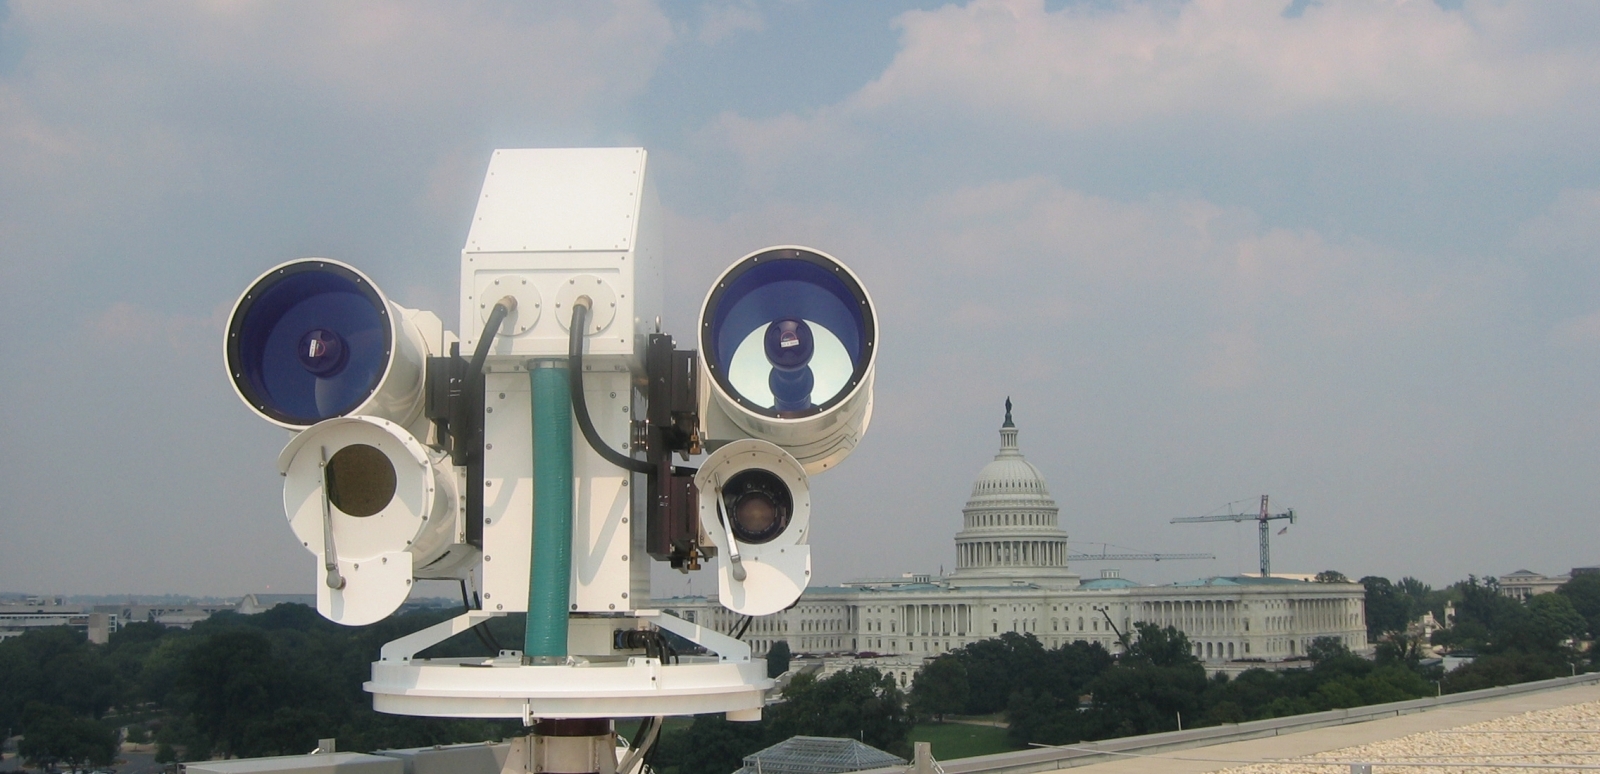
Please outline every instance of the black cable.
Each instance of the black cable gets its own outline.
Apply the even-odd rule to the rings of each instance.
[[[571,402],[575,418],[584,437],[595,452],[612,465],[631,472],[649,474],[655,472],[656,466],[645,460],[634,459],[612,449],[600,438],[587,408],[583,385],[583,340],[588,318],[588,304],[579,302],[574,304],[570,323],[568,361]]]
[[[653,744],[645,753],[642,759],[643,765],[641,768],[641,773],[658,771],[656,764],[659,752],[662,746],[659,742],[659,737],[657,743]]]
[[[642,718],[635,733],[630,741],[629,750],[631,751],[637,749],[649,730],[650,726],[656,719],[653,715]]]
[[[636,764],[641,764],[638,770],[642,773],[652,771],[650,760],[658,746],[661,728],[665,719],[660,716],[642,718],[634,739],[630,741],[629,751],[617,769],[620,774],[631,774]]]
[[[495,303],[477,343],[467,374],[468,383],[472,384],[481,379],[483,370],[490,347],[504,319],[517,306],[514,297],[506,296]]]
[[[732,635],[736,640],[742,640],[742,638],[747,632],[753,621],[753,616],[746,615],[737,629],[737,632]]]
[[[487,628],[485,622],[471,627],[472,630],[484,646],[490,649],[493,656],[498,656],[501,650],[497,640]],[[464,608],[468,611],[481,608],[481,602],[476,608],[468,598],[467,581],[463,579],[459,579]]]
[[[663,665],[671,663],[678,663],[678,655],[675,649],[671,645],[669,638],[659,630],[651,633],[655,643],[656,653],[655,657],[659,659]]]
[[[468,543],[482,548],[483,502],[485,484],[484,455],[484,388],[483,371],[491,344],[505,318],[516,306],[515,297],[507,296],[495,303],[479,339],[461,386],[465,393],[460,408],[462,416],[451,418],[452,446],[452,460],[454,464],[465,466],[467,470],[466,511],[468,521],[466,527]]]

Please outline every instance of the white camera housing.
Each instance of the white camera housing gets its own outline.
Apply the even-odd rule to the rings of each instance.
[[[317,607],[320,614],[338,623],[355,626],[376,622],[393,613],[408,598],[414,577],[450,578],[476,561],[478,550],[461,543],[457,475],[440,453],[429,450],[395,422],[372,416],[352,416],[325,420],[296,435],[279,455],[278,468],[285,478],[284,506],[291,528],[306,549],[318,558]],[[326,581],[330,557],[343,586],[335,589]]]
[[[708,293],[699,315],[701,432],[709,448],[734,439],[754,437],[777,445],[793,456],[810,475],[837,465],[853,451],[870,423],[879,332],[875,306],[860,279],[838,260],[817,250],[796,246],[777,246],[750,253],[720,274]],[[780,324],[802,332],[805,338],[767,339]],[[797,365],[780,363],[790,346],[808,353]],[[785,401],[783,381],[786,373],[802,382]]]
[[[613,449],[626,455],[632,448],[631,424],[640,401],[634,385],[642,382],[646,336],[655,330],[661,309],[661,219],[643,148],[581,148],[573,149],[503,149],[493,152],[461,259],[461,325],[463,354],[474,351],[496,301],[509,294],[518,301],[489,348],[485,372],[485,424],[482,586],[485,610],[523,613],[528,607],[534,503],[531,399],[528,365],[536,357],[567,358],[573,301],[587,295],[592,302],[584,352],[584,395],[599,436]],[[648,603],[649,559],[634,513],[646,487],[633,485],[633,476],[594,453],[575,426],[573,441],[574,506],[571,598],[574,612],[611,614]]]
[[[224,346],[231,384],[237,396],[258,416],[286,429],[300,430],[334,416],[359,415],[382,417],[418,432],[425,432],[424,403],[426,356],[442,354],[447,339],[437,315],[395,305],[370,278],[346,263],[326,258],[303,258],[275,266],[257,278],[237,300],[230,314]],[[315,331],[320,338],[308,341]]]
[[[695,477],[700,524],[717,551],[719,599],[722,605],[742,615],[759,616],[778,612],[794,604],[809,584],[811,569],[809,544],[810,493],[807,474],[799,462],[777,445],[756,439],[742,439],[723,446],[706,458]],[[788,498],[786,519],[758,542],[739,539],[738,516],[726,493],[740,476],[761,475],[769,482],[780,482]]]
[[[517,298],[516,308],[505,318],[489,352],[491,357],[566,356],[572,301],[584,294],[593,300],[589,322],[587,355],[598,359],[621,358],[637,368],[644,348],[639,339],[653,330],[661,310],[660,225],[659,204],[646,175],[647,154],[643,148],[580,148],[572,149],[501,149],[493,152],[462,255],[460,291],[462,350],[472,352],[497,300],[508,295]]]

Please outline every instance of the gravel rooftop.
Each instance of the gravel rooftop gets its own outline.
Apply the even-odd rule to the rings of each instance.
[[[1368,744],[1327,751],[1284,762],[1264,763],[1225,769],[1223,774],[1324,774],[1350,772],[1352,763],[1371,763],[1373,774],[1521,774],[1536,771],[1600,771],[1600,701],[1527,712],[1449,729],[1424,732]],[[1195,749],[1196,758],[1205,754]]]

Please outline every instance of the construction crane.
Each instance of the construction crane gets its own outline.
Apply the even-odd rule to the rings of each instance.
[[[1278,514],[1269,514],[1268,495],[1262,495],[1259,514],[1242,513],[1172,518],[1171,523],[1221,522],[1225,521],[1238,522],[1253,520],[1258,522],[1260,554],[1260,573],[1263,578],[1270,576],[1270,533],[1269,522],[1273,520],[1286,519],[1293,525],[1296,517],[1294,510],[1290,509]]]
[[[1174,560],[1207,560],[1216,559],[1215,555],[1206,553],[1165,553],[1131,552],[1112,553],[1108,551],[1110,544],[1100,543],[1102,550],[1098,553],[1068,552],[1065,558],[1078,561],[1133,560],[1147,560],[1151,561]]]

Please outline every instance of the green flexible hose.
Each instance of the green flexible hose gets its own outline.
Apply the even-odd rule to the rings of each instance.
[[[571,403],[568,364],[562,360],[540,360],[529,370],[533,405],[534,521],[529,597],[523,654],[530,659],[564,658],[567,654],[569,592],[573,511],[573,464]]]

